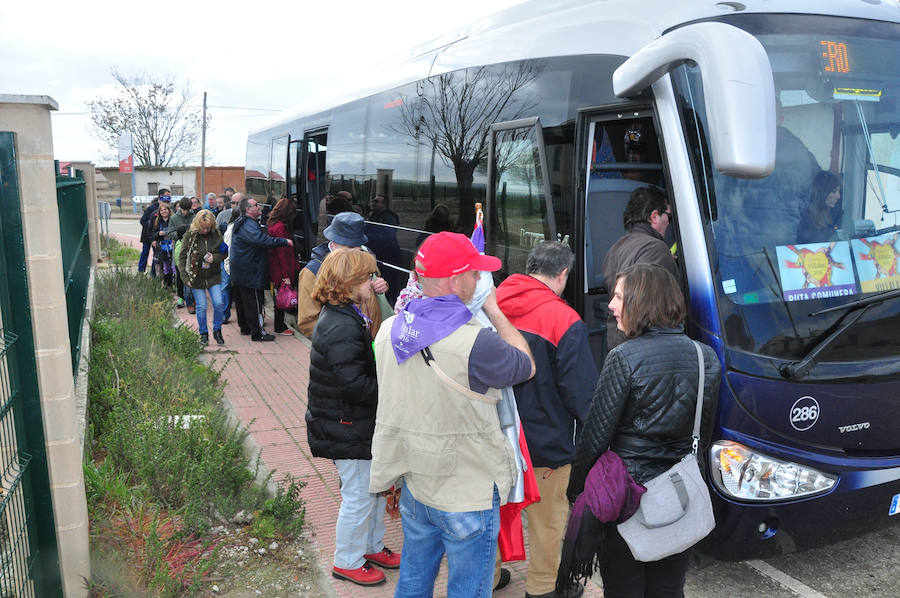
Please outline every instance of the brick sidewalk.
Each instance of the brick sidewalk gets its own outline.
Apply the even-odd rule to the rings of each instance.
[[[205,352],[215,368],[224,368],[225,399],[242,425],[249,430],[252,441],[261,453],[262,465],[266,471],[276,470],[275,479],[289,474],[308,483],[301,493],[306,503],[306,522],[308,533],[318,554],[318,561],[331,596],[380,598],[393,596],[398,574],[397,570],[384,570],[388,581],[380,586],[365,588],[330,576],[336,539],[334,527],[340,503],[339,477],[331,460],[312,458],[307,442],[305,419],[309,361],[309,341],[297,333],[294,337],[278,336],[274,342],[251,342],[249,336],[240,335],[232,308],[232,322],[222,327],[225,344],[220,347],[213,340]],[[512,581],[507,587],[493,594],[498,598],[524,597],[526,566],[524,561],[504,564],[512,573]],[[385,545],[397,552],[403,550],[400,520],[386,520]],[[447,568],[442,565],[435,587],[435,597],[446,597]],[[178,316],[188,325],[196,330],[196,318],[184,309],[177,309]],[[602,590],[589,582],[583,595],[588,598],[602,598]],[[271,331],[271,318],[266,319],[266,328]],[[212,314],[210,309],[207,315],[211,327]],[[132,240],[120,237],[125,244]]]

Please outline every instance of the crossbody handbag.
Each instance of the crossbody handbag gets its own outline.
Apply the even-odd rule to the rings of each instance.
[[[645,484],[647,491],[641,498],[639,507],[632,517],[617,526],[618,531],[629,547],[635,560],[643,562],[653,562],[684,551],[691,547],[709,534],[716,525],[708,488],[701,474],[696,456],[699,447],[705,368],[702,350],[699,343],[693,341],[697,352],[699,363],[699,378],[697,400],[692,436],[692,451],[675,465]]]

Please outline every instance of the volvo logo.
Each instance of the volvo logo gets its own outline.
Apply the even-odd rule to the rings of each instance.
[[[870,428],[870,422],[862,422],[860,423],[842,426],[838,426],[840,433],[853,432],[862,430]]]
[[[819,404],[812,396],[804,396],[797,400],[793,405],[790,411],[789,417],[792,427],[799,431],[805,431],[810,429],[817,421],[820,413]]]

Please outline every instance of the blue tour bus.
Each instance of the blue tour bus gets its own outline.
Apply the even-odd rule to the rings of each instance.
[[[393,68],[380,71],[372,88],[326,101],[313,100],[255,126],[247,139],[246,190],[261,200],[290,194],[299,200],[294,230],[299,260],[307,259],[321,232],[325,194],[348,190],[368,219],[367,232],[394,295],[404,285],[418,243],[439,230],[472,231],[475,201],[484,203],[488,251],[504,260],[500,277],[523,270],[528,249],[541,239],[558,239],[571,244],[578,259],[564,296],[587,321],[598,364],[605,354],[606,290],[599,268],[606,250],[622,233],[622,211],[633,189],[650,185],[666,190],[676,217],[670,232],[689,298],[689,333],[715,348],[723,364],[723,380],[706,464],[718,523],[703,549],[719,559],[752,558],[804,549],[889,523],[900,507],[900,143],[900,7],[886,0],[695,2],[566,0],[525,2],[414,50]],[[390,218],[369,208],[376,193],[389,199]]]

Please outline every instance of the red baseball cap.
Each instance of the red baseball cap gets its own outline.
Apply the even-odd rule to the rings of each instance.
[[[416,274],[428,278],[444,278],[472,270],[493,272],[499,270],[502,264],[500,259],[496,257],[480,254],[468,237],[462,234],[449,232],[440,232],[429,237],[422,245],[418,251],[416,259]]]

